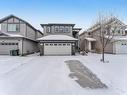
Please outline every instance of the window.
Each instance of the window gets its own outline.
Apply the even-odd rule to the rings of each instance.
[[[44,44],[47,46],[48,46],[48,44]]]
[[[62,46],[62,44],[57,44],[60,46]]]
[[[67,46],[70,46],[70,44],[67,44]]]
[[[54,46],[57,46],[57,44],[54,44]]]
[[[18,43],[0,43],[0,45],[18,45]]]
[[[50,29],[50,27],[47,27],[47,31],[48,33],[51,32]]]
[[[60,26],[60,30],[58,31],[63,32],[64,32],[64,27],[62,26]]]
[[[69,32],[69,27],[66,26],[65,28],[65,32]]]
[[[66,44],[63,44],[63,46],[66,46]]]
[[[120,32],[122,31],[118,30],[118,34],[120,34]]]
[[[53,46],[53,44],[50,44],[50,46]]]
[[[59,27],[57,26],[55,26],[55,32],[59,32]]]
[[[19,25],[17,24],[8,24],[8,31],[13,32],[19,32]]]

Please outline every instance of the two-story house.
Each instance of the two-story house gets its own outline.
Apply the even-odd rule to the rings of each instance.
[[[115,30],[112,37],[111,41],[109,42],[105,48],[105,52],[108,53],[118,54],[123,53],[127,53],[127,37],[125,32],[126,26],[124,23],[115,17],[108,19],[106,23],[104,24],[106,25],[104,26],[109,25],[113,26],[110,28],[112,29],[116,26],[117,26],[117,30],[116,28]],[[100,41],[100,35],[101,27],[99,23],[97,23],[91,27],[86,31],[84,33],[80,34],[80,46],[81,50],[83,50],[93,52],[102,52],[102,45]],[[112,31],[112,30],[105,32],[106,34],[104,35],[106,35],[104,39],[109,39],[106,37],[109,37],[111,33],[108,33]]]
[[[40,54],[43,55],[74,55],[76,51],[77,48],[78,50],[79,45],[78,41],[79,37],[79,30],[80,32],[81,28],[74,28],[75,24],[63,24],[55,23],[52,23],[48,24],[41,24],[41,25],[43,28],[44,37],[38,39],[38,40],[40,44]]]
[[[2,19],[0,19],[0,54],[10,55],[8,54],[10,54],[10,50],[19,50],[19,54],[22,55],[24,55],[32,53],[39,51],[38,45],[38,41],[37,43],[36,39],[43,36],[43,33],[40,31],[34,28],[32,25],[25,21],[20,18],[13,15],[8,15],[10,16],[5,17]]]

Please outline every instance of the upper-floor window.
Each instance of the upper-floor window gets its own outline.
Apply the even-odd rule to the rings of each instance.
[[[65,28],[65,32],[69,32],[69,27],[66,26]]]
[[[50,27],[47,27],[47,32],[51,32],[50,29]]]
[[[57,26],[55,26],[55,32],[59,32],[59,27]]]
[[[19,32],[19,24],[8,24],[8,31],[11,32]]]
[[[59,32],[64,32],[64,26],[60,26]]]

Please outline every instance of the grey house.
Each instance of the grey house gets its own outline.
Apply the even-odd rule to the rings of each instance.
[[[79,37],[79,30],[80,32],[81,28],[74,28],[75,24],[63,24],[55,23],[51,23],[49,24],[41,24],[41,25],[43,28],[44,37],[38,39],[40,47],[40,54],[43,55],[74,55],[76,51],[77,48],[78,50],[79,45],[78,41]]]
[[[22,55],[30,54],[31,53],[38,52],[39,50],[38,45],[38,41],[37,43],[36,39],[42,37],[43,35],[44,34],[40,31],[34,28],[32,25],[25,21],[13,15],[10,15],[2,19],[0,19],[0,54],[8,55],[10,54],[10,50],[19,50],[19,54]]]

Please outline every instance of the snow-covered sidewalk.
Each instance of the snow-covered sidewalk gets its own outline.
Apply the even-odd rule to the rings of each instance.
[[[127,95],[127,68],[126,70],[127,64],[127,55],[106,55],[106,59],[109,60],[109,63],[100,63],[100,59],[101,55],[97,54],[90,54],[87,56],[42,56],[38,56],[18,57],[4,56],[0,56],[0,95]],[[99,77],[103,83],[104,83],[109,87],[106,89],[95,89],[95,90],[87,88],[83,88],[78,85],[74,80],[69,77],[70,72],[68,67],[65,62],[67,60],[78,60],[80,61]]]

